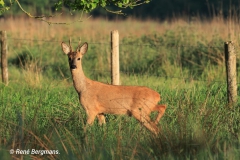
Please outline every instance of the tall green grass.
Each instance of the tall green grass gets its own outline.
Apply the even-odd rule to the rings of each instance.
[[[106,115],[107,125],[99,126],[96,120],[93,126],[86,126],[86,113],[79,103],[77,94],[73,88],[66,56],[61,52],[60,41],[67,41],[69,35],[59,32],[59,36],[54,32],[48,32],[47,27],[37,31],[29,30],[33,38],[26,36],[25,40],[16,40],[14,29],[9,34],[9,73],[10,77],[9,86],[0,83],[0,159],[104,159],[230,159],[240,159],[240,153],[240,127],[240,99],[231,109],[227,104],[223,47],[224,38],[216,26],[216,32],[210,36],[204,36],[199,28],[200,24],[194,25],[184,24],[177,22],[176,27],[171,24],[163,24],[167,29],[158,32],[154,31],[146,35],[136,35],[135,31],[132,36],[121,37],[120,50],[121,84],[147,86],[155,90],[161,94],[161,104],[167,104],[166,112],[159,124],[161,131],[158,136],[154,136],[132,117],[111,115]],[[83,60],[83,69],[89,78],[110,84],[110,58],[108,35],[104,35],[99,32],[84,31],[83,35],[88,34],[82,41],[89,41],[89,49]],[[9,155],[9,149],[18,149],[59,150],[59,155]],[[46,41],[37,41],[41,38],[42,33],[53,34],[53,39]],[[62,27],[62,31],[74,32],[78,26],[70,26],[74,29]],[[73,47],[77,46],[78,37],[74,33],[73,40]],[[129,27],[131,23],[126,20],[125,25]],[[155,117],[157,113],[152,113],[151,118]],[[107,27],[108,23],[100,22]],[[98,24],[95,20],[91,23]],[[155,22],[151,28],[155,28]],[[19,37],[23,36],[21,31]]]
[[[182,82],[182,87],[174,89],[171,83],[167,82],[163,79],[151,77],[146,78],[141,76],[133,77],[129,79],[148,79],[149,83],[159,81],[158,85],[154,84],[149,86],[160,92],[163,99],[161,103],[166,103],[168,107],[166,114],[160,122],[161,133],[156,137],[154,136],[133,118],[125,116],[106,115],[107,123],[105,126],[99,126],[96,120],[93,126],[85,126],[86,118],[85,111],[79,105],[78,98],[73,87],[66,82],[56,81],[48,83],[44,83],[39,87],[31,87],[26,83],[14,83],[7,86],[1,85],[1,128],[1,150],[3,158],[9,157],[8,150],[12,148],[29,149],[40,149],[45,150],[50,149],[59,150],[60,155],[30,155],[40,158],[47,158],[52,159],[56,158],[64,159],[68,158],[79,159],[157,159],[168,158],[173,159],[177,158],[184,159],[188,158],[233,159],[239,159],[239,153],[239,107],[235,107],[231,109],[227,106],[225,93],[226,87],[217,83],[206,86],[203,84],[194,84]],[[30,157],[29,154],[23,157]]]

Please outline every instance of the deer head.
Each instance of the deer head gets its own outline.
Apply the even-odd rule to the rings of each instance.
[[[86,42],[82,45],[80,46],[80,43],[79,46],[78,46],[76,51],[72,51],[72,48],[69,40],[69,45],[68,45],[63,42],[61,43],[62,49],[65,54],[67,54],[69,62],[70,69],[73,70],[81,67],[81,60],[83,56],[87,51],[88,47],[88,45]]]

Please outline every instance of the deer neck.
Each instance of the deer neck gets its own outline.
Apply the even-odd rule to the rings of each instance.
[[[86,84],[87,78],[86,78],[82,69],[82,65],[81,67],[73,70],[71,70],[73,82],[73,84],[76,90],[80,95],[85,89],[86,91]]]

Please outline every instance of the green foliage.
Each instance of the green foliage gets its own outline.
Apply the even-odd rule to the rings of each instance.
[[[6,11],[10,9],[10,7],[6,6],[4,0],[0,0],[0,15],[1,15]]]
[[[126,0],[78,0],[74,1],[68,0],[59,0],[55,5],[56,10],[61,10],[64,4],[66,6],[71,10],[73,11],[82,10],[88,12],[89,12],[95,9],[96,8],[100,7],[105,8],[110,6],[114,6],[118,8],[132,8],[139,5],[146,3],[149,3],[149,0],[130,0],[132,1]]]
[[[109,11],[113,13],[122,14],[120,9],[128,8],[132,8],[139,5],[146,3],[149,3],[150,0],[74,0],[76,1],[68,0],[59,0],[53,5],[51,1],[47,0],[41,1],[43,0],[29,1],[31,2],[24,0],[20,2],[16,0],[17,1],[10,1],[8,6],[5,5],[6,0],[0,0],[0,14],[2,14],[6,11],[10,9],[12,7],[16,7],[12,5],[14,4],[12,3],[17,2],[19,8],[20,7],[22,11],[24,7],[30,8],[35,7],[37,9],[33,12],[39,14],[45,13],[44,12],[47,6],[47,8],[52,8],[54,7],[56,11],[61,10],[62,10],[62,7],[66,7],[71,11],[69,12],[75,11],[79,11],[90,12],[95,9],[98,8],[104,8]],[[112,11],[108,10],[107,7],[115,7],[117,8]],[[20,6],[24,6],[23,8]]]

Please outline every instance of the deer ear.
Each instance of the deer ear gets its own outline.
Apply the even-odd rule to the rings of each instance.
[[[79,52],[83,55],[87,52],[88,48],[88,44],[86,41],[80,48],[80,45],[77,49],[77,52]]]
[[[61,44],[63,52],[66,54],[69,54],[71,50],[69,46],[63,42]]]

